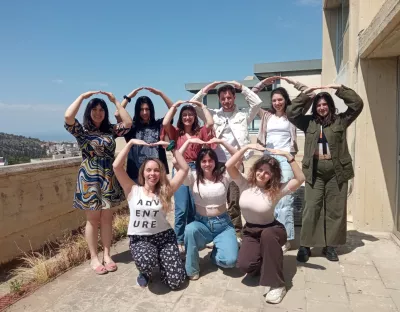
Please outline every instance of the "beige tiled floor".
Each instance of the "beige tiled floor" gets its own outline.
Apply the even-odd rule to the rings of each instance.
[[[246,277],[236,270],[221,270],[213,266],[209,261],[209,250],[204,250],[201,254],[203,258],[201,263],[202,275],[198,281],[188,282],[180,291],[171,291],[160,283],[157,274],[149,289],[140,289],[135,282],[137,271],[131,259],[126,240],[119,243],[114,247],[115,260],[119,263],[119,271],[103,276],[96,276],[86,263],[64,274],[54,281],[44,286],[33,294],[10,307],[8,311],[148,311],[258,311],[305,311],[310,312],[325,311],[357,312],[380,311],[400,311],[400,248],[392,240],[380,238],[349,230],[348,244],[340,248],[340,261],[336,263],[330,262],[321,256],[320,250],[314,248],[313,255],[307,264],[296,263],[296,250],[289,251],[284,258],[284,269],[288,292],[280,305],[270,305],[265,303],[262,294],[263,288],[259,286],[256,279]]]

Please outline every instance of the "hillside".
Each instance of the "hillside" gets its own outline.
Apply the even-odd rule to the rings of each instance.
[[[0,133],[0,157],[6,157],[9,165],[21,163],[25,163],[30,162],[30,158],[38,158],[47,156],[45,148],[40,147],[43,142],[38,139],[29,138],[22,136],[4,133]]]

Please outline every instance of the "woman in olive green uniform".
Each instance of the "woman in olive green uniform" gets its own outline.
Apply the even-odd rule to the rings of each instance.
[[[302,168],[306,178],[305,193],[305,207],[303,213],[300,246],[296,259],[301,262],[307,262],[311,254],[310,247],[323,247],[323,252],[327,259],[333,261],[339,261],[335,247],[346,243],[347,217],[347,198],[348,180],[354,177],[352,162],[348,149],[346,137],[346,129],[356,119],[363,109],[363,102],[356,92],[342,85],[330,85],[325,87],[309,88],[292,101],[292,105],[287,107],[287,117],[294,125],[305,132],[305,138],[304,155]],[[336,89],[336,96],[342,99],[348,107],[345,112],[337,114],[334,102],[331,95],[326,92],[320,92],[314,97],[312,107],[312,115],[304,115],[303,109],[309,100],[309,95],[313,90],[327,88]]]

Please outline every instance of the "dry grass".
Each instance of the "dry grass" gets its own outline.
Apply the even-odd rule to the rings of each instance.
[[[41,252],[35,252],[25,253],[21,259],[24,264],[13,271],[17,276],[23,276],[24,280],[33,281],[38,284],[43,284],[69,269],[82,263],[88,259],[90,254],[84,235],[82,228],[76,235],[69,234],[64,237],[55,244],[47,243]],[[114,214],[113,227],[113,242],[120,240],[126,236],[129,218],[126,208]]]
[[[127,236],[127,231],[129,220],[129,215],[126,211],[123,211],[119,212],[114,215],[113,226],[113,240],[114,242],[119,240]]]

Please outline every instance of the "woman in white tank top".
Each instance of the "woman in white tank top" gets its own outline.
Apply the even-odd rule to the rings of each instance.
[[[211,254],[211,261],[218,266],[224,268],[231,268],[235,267],[238,254],[238,245],[235,230],[230,217],[227,212],[227,204],[226,202],[228,187],[232,180],[225,170],[225,167],[219,163],[217,155],[213,149],[206,147],[200,150],[197,157],[195,165],[195,170],[190,171],[185,179],[184,184],[190,187],[193,195],[195,206],[195,220],[186,226],[184,236],[184,240],[186,252],[186,260],[185,264],[186,272],[190,280],[196,280],[200,277],[199,255],[199,251],[205,248],[208,243],[214,242],[213,250]],[[220,139],[214,138],[207,142],[204,142],[197,138],[193,138],[186,141],[179,151],[183,153],[189,144],[202,144],[206,143],[211,145],[222,144],[232,155],[236,153],[236,149],[227,143]]]
[[[139,271],[137,279],[137,284],[142,287],[146,287],[151,279],[152,272],[158,265],[160,268],[161,280],[171,288],[176,289],[182,285],[186,277],[184,266],[180,257],[175,233],[166,219],[166,215],[171,209],[171,198],[188,174],[189,168],[185,160],[179,151],[173,151],[174,156],[181,169],[170,181],[167,177],[165,167],[159,159],[149,158],[143,162],[139,170],[138,185],[129,177],[124,168],[124,164],[128,153],[133,145],[162,146],[174,145],[174,141],[170,143],[161,141],[156,143],[150,144],[138,139],[131,139],[119,154],[113,164],[114,172],[124,191],[129,205],[130,217],[128,228],[128,235],[130,239],[130,248],[133,259]]]

